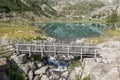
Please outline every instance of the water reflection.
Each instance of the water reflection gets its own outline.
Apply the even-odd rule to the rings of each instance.
[[[109,28],[111,27],[107,24],[93,23],[84,24],[82,23],[46,23],[46,24],[45,23],[37,25],[38,27],[39,25],[42,29],[43,33],[49,36],[50,37],[57,38],[55,39],[61,40],[65,40],[69,41],[78,39],[79,38],[85,38],[99,36],[103,34],[105,30],[111,29]]]

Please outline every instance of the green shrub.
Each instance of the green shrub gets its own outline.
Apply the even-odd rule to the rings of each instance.
[[[73,60],[71,60],[68,66],[68,71],[73,70],[71,69],[75,69],[73,68],[81,65],[81,64],[79,60],[77,59]]]
[[[39,54],[35,54],[31,55],[31,58],[29,58],[33,61],[36,61],[41,62],[42,58],[41,60],[41,55]]]
[[[25,74],[15,70],[16,69],[9,69],[8,71],[8,75],[10,79],[11,80],[25,80],[26,75]]]
[[[83,80],[90,80],[90,75],[89,75],[85,77],[84,76]]]

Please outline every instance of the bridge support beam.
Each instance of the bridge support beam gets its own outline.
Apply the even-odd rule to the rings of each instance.
[[[44,47],[42,47],[41,58],[43,58],[44,54]]]

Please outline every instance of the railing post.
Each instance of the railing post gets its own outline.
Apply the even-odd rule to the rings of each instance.
[[[43,58],[44,51],[44,47],[42,45],[41,49],[42,47],[41,58]]]
[[[94,56],[95,62],[96,60],[96,54],[97,52],[95,47]]]
[[[29,49],[29,56],[30,58],[32,54],[31,50],[32,52],[32,46],[30,46]]]
[[[57,49],[55,45],[54,46],[54,57],[56,57],[57,51]]]
[[[80,54],[81,64],[83,60],[83,48],[81,48],[81,56]]]
[[[70,47],[68,45],[68,58],[69,60],[70,52]]]
[[[17,43],[16,48],[16,53],[19,54],[19,45]]]

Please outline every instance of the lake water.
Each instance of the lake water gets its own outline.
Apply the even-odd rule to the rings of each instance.
[[[92,37],[99,36],[103,34],[105,30],[108,30],[110,28],[108,24],[92,23],[85,23],[87,24],[83,23],[85,24],[81,23],[37,23],[36,26],[40,27],[42,29],[42,33],[48,35],[46,36],[52,37],[58,40],[69,41],[75,40],[78,39]]]

